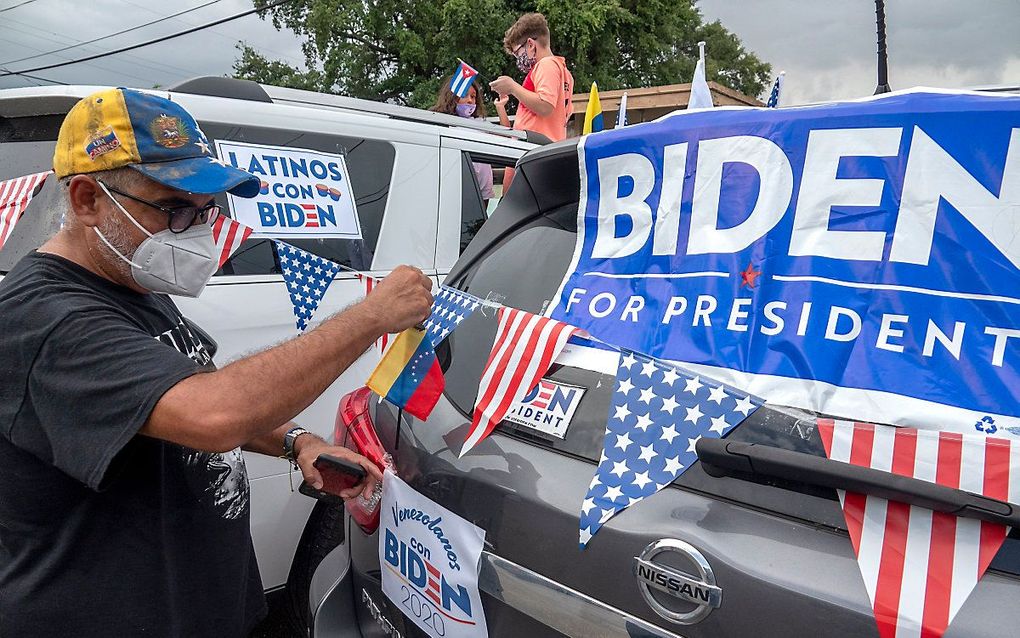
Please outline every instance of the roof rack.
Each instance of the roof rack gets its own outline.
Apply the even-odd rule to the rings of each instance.
[[[464,128],[538,144],[547,144],[551,141],[543,135],[532,131],[511,130],[480,119],[471,119],[399,105],[369,100],[255,83],[251,81],[225,77],[207,76],[188,80],[169,87],[168,91],[262,102],[297,104],[342,109],[365,114],[379,115],[394,119],[418,122],[441,126]]]

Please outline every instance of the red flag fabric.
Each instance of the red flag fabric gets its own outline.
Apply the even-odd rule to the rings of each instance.
[[[214,240],[219,251],[219,266],[221,267],[240,246],[252,234],[252,229],[228,217],[220,215],[213,224],[213,232]]]
[[[935,638],[941,637],[1003,543],[1009,528],[1003,525],[952,515],[877,497],[839,490],[848,530],[882,638],[902,638],[908,636]],[[827,454],[831,459],[899,474],[1013,503],[1019,498],[1020,448],[1007,439],[822,419],[817,424]]]
[[[460,456],[462,456],[490,434],[512,406],[536,386],[566,344],[567,339],[579,329],[567,324],[517,309],[503,307],[498,310],[499,322],[495,339],[488,361],[482,373],[471,426]]]
[[[0,182],[0,248],[2,248],[22,214],[29,204],[37,189],[41,187],[47,177],[53,171],[46,171]]]

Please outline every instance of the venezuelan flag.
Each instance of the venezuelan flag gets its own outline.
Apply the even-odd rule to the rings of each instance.
[[[585,114],[582,132],[582,134],[587,134],[602,131],[604,127],[603,120],[603,113],[601,107],[598,90],[596,82],[593,82]]]
[[[387,350],[366,384],[375,393],[419,419],[427,419],[445,388],[445,380],[434,350],[426,331],[413,328],[400,333]]]

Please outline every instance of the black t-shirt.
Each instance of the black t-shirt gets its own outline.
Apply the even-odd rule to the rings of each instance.
[[[247,476],[240,451],[214,455],[137,434],[162,394],[182,379],[213,368],[209,353],[188,327],[173,302],[165,295],[134,293],[55,255],[33,253],[21,260],[0,284],[0,523],[0,636],[114,636],[243,637],[265,613],[265,601],[250,535]]]

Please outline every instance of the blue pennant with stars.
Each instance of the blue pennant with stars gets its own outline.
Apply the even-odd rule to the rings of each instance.
[[[619,511],[657,492],[678,477],[697,460],[696,445],[701,438],[721,438],[759,407],[761,401],[684,372],[672,365],[640,354],[624,351],[618,370],[616,386],[610,407],[602,457],[581,508],[579,542],[582,549],[599,529]]]
[[[437,347],[459,324],[481,305],[481,300],[474,296],[446,286],[440,286],[439,292],[435,295],[430,317],[423,324],[433,348]]]
[[[309,252],[280,241],[274,241],[282,271],[292,302],[298,330],[304,331],[327,289],[341,268],[338,264]]]

